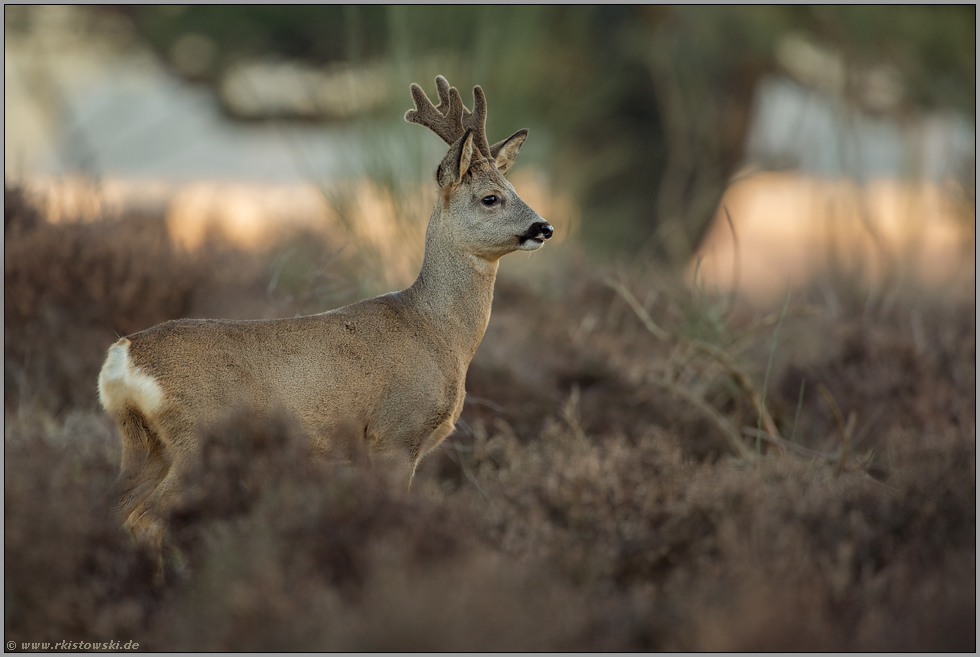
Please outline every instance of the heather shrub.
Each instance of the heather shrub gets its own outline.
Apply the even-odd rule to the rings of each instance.
[[[6,425],[4,464],[5,636],[8,641],[57,641],[73,637],[77,640],[106,640],[139,635],[150,619],[158,598],[152,587],[152,561],[135,549],[130,539],[114,521],[104,495],[115,476],[116,465],[107,459],[99,435],[74,435],[68,444],[56,444],[39,427]]]
[[[544,637],[556,639],[554,627],[538,627],[536,619],[561,602],[548,589],[527,591],[521,572],[482,545],[479,518],[472,511],[438,495],[406,495],[383,467],[312,462],[307,453],[305,439],[288,421],[240,413],[210,431],[201,463],[188,477],[184,499],[173,514],[171,535],[189,561],[180,593],[158,640],[174,649],[247,650],[409,650],[500,649],[550,645]]]
[[[195,291],[205,275],[201,262],[175,250],[168,237],[162,217],[132,217],[89,223],[50,223],[36,220],[30,206],[24,201],[17,205],[5,204],[4,274],[5,358],[4,403],[37,404],[51,412],[59,412],[70,406],[91,406],[95,400],[95,381],[107,348],[119,337],[169,319],[188,315]]]

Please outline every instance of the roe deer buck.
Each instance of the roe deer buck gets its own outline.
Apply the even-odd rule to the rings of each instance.
[[[553,228],[520,199],[505,177],[528,133],[524,129],[490,147],[485,134],[486,102],[481,86],[474,87],[474,112],[467,111],[457,90],[441,76],[435,79],[441,104],[434,106],[417,84],[410,85],[415,107],[404,118],[429,128],[451,146],[435,173],[439,193],[427,227],[423,265],[416,281],[408,288],[317,315],[287,319],[245,321],[184,319],[169,321],[119,340],[110,348],[98,382],[101,405],[115,420],[122,435],[121,471],[117,485],[117,510],[137,541],[160,555],[167,516],[178,496],[181,479],[200,453],[200,430],[241,406],[258,410],[281,408],[296,418],[309,437],[312,454],[328,453],[333,436],[354,430],[369,454],[400,459],[409,484],[419,460],[451,433],[464,405],[466,371],[488,325],[499,257],[516,250],[536,251],[553,233]]]

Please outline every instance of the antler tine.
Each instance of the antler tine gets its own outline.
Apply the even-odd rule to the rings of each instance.
[[[465,133],[465,129],[462,124],[463,114],[465,110],[458,92],[455,88],[449,86],[447,81],[441,75],[435,79],[441,103],[438,107],[434,106],[420,87],[416,84],[411,84],[411,91],[416,109],[407,111],[405,115],[405,121],[416,123],[430,129],[447,143],[451,145]]]
[[[405,120],[427,127],[452,146],[468,129],[472,130],[474,137],[474,144],[483,157],[490,159],[492,152],[487,139],[485,129],[487,110],[485,94],[479,85],[474,87],[474,109],[471,113],[463,104],[458,90],[450,85],[444,77],[440,75],[435,78],[440,104],[435,107],[418,84],[411,84],[411,91],[416,108],[405,113]]]
[[[485,128],[487,112],[487,105],[485,95],[481,87],[477,85],[473,88],[474,102],[474,111],[471,113],[463,106],[463,112],[462,123],[463,127],[473,130],[474,136],[474,144],[487,160],[492,156],[486,135]]]
[[[438,93],[440,101],[440,105],[435,108],[438,110],[444,115],[448,114],[451,103],[450,94],[451,87],[446,78],[439,74],[435,79]],[[462,102],[460,98],[460,106]]]

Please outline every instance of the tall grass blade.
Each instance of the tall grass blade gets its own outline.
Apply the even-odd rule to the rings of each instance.
[[[773,339],[765,375],[761,394],[760,405],[761,410],[759,414],[757,430],[762,431],[763,416],[765,413],[767,388],[775,351],[778,339],[778,334],[786,314],[791,296],[791,284],[787,285],[787,293],[781,313],[773,335]],[[756,437],[756,454],[761,453],[761,438]]]
[[[806,379],[804,378],[801,382],[800,392],[799,393],[798,402],[795,414],[793,427],[790,438],[790,442],[795,442],[795,436],[797,429],[802,406],[803,399],[805,388]]]

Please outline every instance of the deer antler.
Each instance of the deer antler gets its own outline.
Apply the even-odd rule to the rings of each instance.
[[[416,109],[406,111],[405,121],[416,123],[430,129],[447,143],[451,145],[464,135],[467,129],[472,130],[474,137],[474,144],[479,152],[488,159],[492,156],[485,132],[485,126],[487,110],[485,95],[480,85],[474,86],[474,109],[472,113],[464,106],[458,91],[455,87],[451,87],[446,79],[441,75],[436,77],[436,84],[440,102],[439,106],[434,106],[420,87],[414,83],[410,87]]]
[[[485,158],[490,159],[490,149],[486,135],[485,128],[487,112],[487,105],[484,93],[481,86],[477,85],[473,87],[474,103],[474,111],[471,113],[463,106],[463,119],[462,121],[464,129],[472,129],[474,136],[474,144],[480,152]]]

